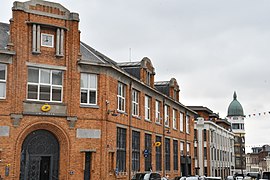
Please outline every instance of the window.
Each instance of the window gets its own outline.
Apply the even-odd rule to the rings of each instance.
[[[177,129],[176,115],[176,111],[177,110],[173,109],[173,129]]]
[[[0,64],[0,99],[5,99],[6,97],[6,84],[7,74],[6,65],[4,64]]]
[[[28,68],[28,92],[27,99],[32,100],[46,101],[57,102],[62,102],[62,93],[63,89],[62,84],[62,71],[56,70],[44,69],[38,68],[34,68],[30,67],[32,68]]]
[[[190,131],[190,120],[189,116],[186,116],[186,133],[188,133],[189,135]]]
[[[126,129],[122,128],[119,128],[118,126],[117,131],[117,152],[116,163],[117,163],[116,165],[118,169],[119,172],[125,172],[126,170]]]
[[[133,89],[132,94],[132,115],[135,116],[139,116],[139,93],[138,91]]]
[[[187,145],[186,149],[187,147],[186,152],[187,150],[186,155],[189,156],[190,154],[190,143],[185,144]]]
[[[151,72],[147,71],[146,84],[149,85],[150,85],[151,81]]]
[[[207,149],[208,148],[204,147],[204,159],[207,159]]]
[[[177,140],[173,140],[173,158],[174,162],[173,160],[174,166],[174,170],[178,170],[178,141]]]
[[[41,46],[48,47],[54,47],[54,35],[50,34],[41,33]]]
[[[152,154],[151,155],[152,147],[152,143],[151,134],[145,134],[145,150],[149,151],[148,152],[148,154],[149,155],[145,156],[145,171],[151,171],[152,167],[151,166],[152,156],[151,158]]]
[[[93,74],[89,74],[81,73],[81,104],[85,104],[96,105],[97,103],[97,75]]]
[[[197,158],[198,156],[197,147],[194,147],[194,157]]]
[[[156,123],[160,123],[160,101],[157,101],[156,99],[155,106],[155,115]]]
[[[170,171],[170,139],[166,138],[165,141],[165,169],[166,171]]]
[[[125,90],[126,88],[124,84],[119,82],[118,85],[118,93],[117,97],[118,101],[118,108],[117,110],[124,112],[125,112]]]
[[[176,100],[177,100],[177,96],[178,92],[175,88],[173,91],[173,99]]]
[[[150,108],[151,104],[151,97],[150,97],[146,95],[145,96],[145,120],[151,121],[150,120],[150,114],[151,112],[150,110],[151,106]]]
[[[132,131],[132,171],[140,171],[140,132],[134,131]]]
[[[162,146],[156,146],[156,171],[161,171],[162,169]],[[160,136],[156,136],[156,142],[161,142],[161,138]]]
[[[194,128],[194,141],[197,141],[197,135],[198,137],[197,133],[198,133],[196,128],[195,130]]]
[[[240,124],[236,123],[233,123],[232,125],[232,129],[240,129]]]
[[[180,112],[180,118],[179,116],[180,120],[180,131],[183,132],[184,130],[184,114]]]
[[[203,135],[204,141],[207,141],[207,133],[206,129],[203,129]]]
[[[164,120],[165,126],[169,127],[169,108],[166,104],[164,107],[164,116],[165,122]]]
[[[180,155],[183,156],[184,156],[184,142],[180,142]]]

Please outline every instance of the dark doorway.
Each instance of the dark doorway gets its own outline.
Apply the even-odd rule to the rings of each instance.
[[[85,165],[84,176],[84,180],[90,180],[91,175],[90,171],[91,173],[91,152],[85,152]]]
[[[46,130],[37,130],[30,133],[25,139],[22,146],[21,157],[20,180],[58,180],[59,162],[59,145],[58,141],[54,135],[50,132]]]
[[[43,156],[41,157],[40,168],[40,180],[49,180],[50,170],[50,165],[51,161],[49,156]]]

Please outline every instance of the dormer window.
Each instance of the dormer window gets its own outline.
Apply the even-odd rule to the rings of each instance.
[[[147,71],[146,74],[146,84],[149,85],[151,84],[151,72]]]
[[[5,99],[6,95],[6,84],[7,74],[6,70],[7,68],[5,64],[0,64],[0,99]]]

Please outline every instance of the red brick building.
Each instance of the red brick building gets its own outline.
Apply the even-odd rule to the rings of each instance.
[[[33,0],[26,2],[14,2],[13,13],[10,24],[0,23],[0,152],[0,176],[5,179],[47,179],[130,179],[134,172],[157,171],[164,175],[166,173],[173,177],[177,175],[194,175],[193,143],[194,135],[194,117],[196,113],[179,102],[179,87],[177,82],[173,77],[170,81],[154,82],[155,70],[150,59],[144,57],[140,62],[117,63],[86,44],[80,41],[79,20],[79,15],[71,12],[59,4],[40,0]]]

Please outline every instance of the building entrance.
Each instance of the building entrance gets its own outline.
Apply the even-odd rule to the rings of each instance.
[[[23,142],[21,154],[21,159],[20,180],[58,180],[59,162],[59,143],[55,136],[50,132],[46,130],[38,130],[30,133]]]

